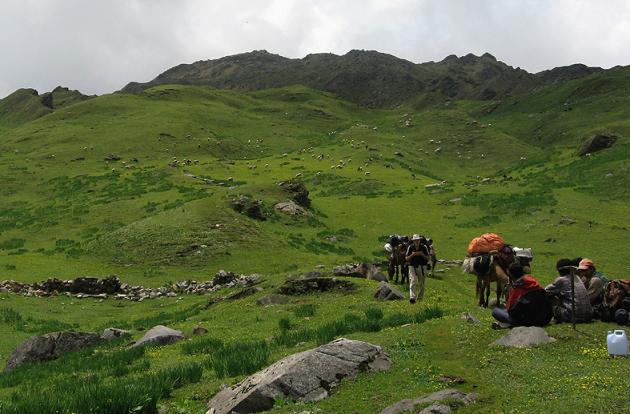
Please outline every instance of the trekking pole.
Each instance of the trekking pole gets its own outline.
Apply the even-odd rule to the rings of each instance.
[[[571,282],[571,295],[572,317],[572,324],[573,330],[576,330],[576,323],[575,296],[575,279],[574,281],[575,273],[575,267],[571,266],[570,270]]]

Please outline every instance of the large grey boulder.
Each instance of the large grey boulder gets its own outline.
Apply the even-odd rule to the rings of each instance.
[[[318,401],[327,397],[339,384],[342,379],[354,378],[362,371],[382,371],[391,368],[391,362],[388,355],[384,353],[381,347],[364,342],[342,338],[314,349],[289,356],[253,375],[231,388],[222,389],[208,404],[207,414],[254,413],[271,409],[276,398],[288,398],[298,401],[307,402]]]
[[[86,347],[95,345],[103,340],[98,334],[94,333],[78,332],[69,331],[67,332],[55,332],[29,338],[20,344],[9,356],[5,370],[9,371],[27,362],[41,362],[56,359],[62,354],[68,352],[76,351]]]
[[[476,394],[467,394],[455,389],[445,389],[419,398],[403,400],[384,409],[378,414],[396,414],[412,412],[416,412],[414,407],[430,404],[418,413],[425,414],[443,413],[446,414],[451,413],[452,409],[452,405],[468,405],[475,402]]]
[[[146,332],[144,336],[133,344],[132,347],[135,347],[149,344],[168,345],[172,344],[176,342],[185,338],[182,332],[177,330],[172,329],[161,325],[157,325]]]
[[[549,337],[546,331],[540,327],[515,327],[506,335],[492,343],[492,345],[499,346],[517,347],[520,348],[528,347],[555,342],[555,338]]]
[[[400,300],[405,298],[403,294],[397,289],[388,283],[384,282],[381,282],[378,287],[374,295],[375,298],[381,300]]]

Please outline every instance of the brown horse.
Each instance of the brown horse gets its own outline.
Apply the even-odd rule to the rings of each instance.
[[[507,268],[517,259],[512,255],[507,255],[494,251],[489,253],[489,258],[490,262],[487,271],[481,272],[475,269],[474,262],[481,259],[477,257],[470,257],[465,259],[462,266],[465,272],[475,275],[477,277],[476,288],[476,294],[479,298],[479,306],[485,307],[489,307],[489,300],[491,283],[496,283],[497,306],[500,306],[505,287],[509,284],[509,278]]]
[[[399,275],[400,273],[400,283],[404,283],[406,278],[408,283],[408,269],[406,265],[405,255],[406,253],[407,245],[406,243],[402,243],[397,246],[393,248],[393,252],[389,255],[388,260],[388,272],[389,280],[398,283]]]

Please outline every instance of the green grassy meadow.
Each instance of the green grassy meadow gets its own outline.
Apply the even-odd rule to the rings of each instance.
[[[331,293],[294,297],[289,304],[263,307],[255,301],[278,288],[286,278],[315,270],[328,274],[336,264],[384,261],[384,235],[421,233],[433,238],[440,259],[463,259],[470,239],[489,230],[500,234],[513,245],[534,248],[533,275],[545,284],[553,280],[555,261],[562,257],[591,257],[608,278],[629,278],[630,268],[623,247],[630,243],[630,105],[630,71],[622,69],[612,74],[598,74],[499,102],[449,101],[415,110],[412,105],[389,110],[361,108],[329,94],[298,86],[247,93],[177,85],[157,86],[138,95],[110,94],[67,106],[37,119],[0,125],[0,278],[32,282],[50,278],[118,275],[123,282],[155,287],[181,280],[210,280],[218,270],[263,274],[262,291],[243,299],[206,306],[209,297],[188,295],[137,302],[59,297],[39,298],[0,293],[0,359],[4,361],[13,348],[31,335],[66,329],[97,331],[112,326],[131,329],[135,340],[155,324],[164,324],[190,335],[194,326],[205,326],[210,333],[169,346],[128,353],[125,341],[65,356],[56,361],[0,374],[0,413],[37,412],[154,412],[163,405],[172,413],[201,413],[222,384],[232,384],[272,362],[336,336],[329,325],[334,321],[345,327],[344,336],[384,346],[394,362],[393,369],[345,382],[332,397],[311,405],[278,400],[274,413],[376,413],[394,402],[447,387],[440,376],[461,376],[467,381],[457,387],[480,394],[478,403],[458,410],[464,413],[623,412],[628,405],[628,361],[606,357],[605,333],[615,325],[598,322],[579,327],[576,333],[567,325],[549,326],[547,332],[559,342],[530,350],[492,349],[488,345],[506,332],[490,330],[490,311],[476,307],[474,278],[453,267],[427,281],[426,301],[415,305],[404,302],[379,303],[372,298],[377,282],[351,279],[359,288],[351,294]],[[308,187],[312,204],[309,215],[293,217],[274,211],[274,205],[289,198],[276,183],[296,178]],[[578,144],[596,132],[612,132],[620,138],[612,148],[581,158],[577,156]],[[229,208],[232,199],[241,195],[261,200],[268,220],[256,221]],[[426,309],[439,309],[442,315],[424,319],[416,316]],[[305,341],[278,341],[282,332],[304,337]],[[463,311],[482,319],[479,325],[460,320]],[[187,158],[191,164],[170,166]],[[112,153],[119,161],[104,161]],[[429,190],[426,185],[444,182]]]

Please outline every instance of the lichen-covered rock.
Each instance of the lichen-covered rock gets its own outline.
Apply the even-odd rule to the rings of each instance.
[[[242,413],[254,413],[271,409],[278,398],[286,398],[304,402],[317,401],[328,397],[339,384],[341,380],[354,378],[363,371],[382,371],[391,368],[391,361],[381,347],[364,342],[342,338],[311,350],[289,356],[253,375],[231,388],[222,389],[208,404],[208,413],[219,414]]]

